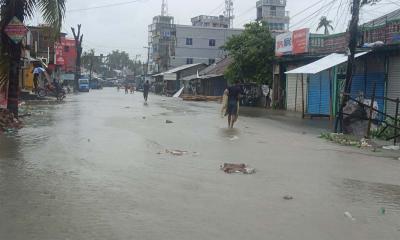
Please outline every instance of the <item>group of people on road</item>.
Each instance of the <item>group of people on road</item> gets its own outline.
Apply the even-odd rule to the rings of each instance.
[[[148,97],[150,89],[151,86],[149,81],[147,80],[143,85],[143,95],[145,102],[146,104],[148,100]],[[130,92],[132,94],[134,93],[136,89],[133,85],[126,84],[124,85],[125,93],[126,94],[128,94]],[[121,86],[119,84],[117,87],[118,92],[119,91],[120,91]]]

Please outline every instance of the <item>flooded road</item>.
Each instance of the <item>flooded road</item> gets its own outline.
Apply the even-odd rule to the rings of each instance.
[[[25,120],[27,126],[16,134],[0,135],[0,239],[11,240],[76,240],[179,239],[217,239],[221,240],[244,239],[303,239],[312,240],[363,239],[400,239],[400,161],[389,158],[373,156],[362,150],[334,145],[317,138],[317,131],[307,126],[287,124],[277,118],[241,117],[236,130],[226,130],[226,120],[219,117],[219,105],[212,103],[192,103],[151,95],[149,105],[143,105],[142,94],[126,95],[113,89],[72,96],[63,104],[30,104],[26,107],[33,114]],[[218,169],[223,162],[246,163],[258,171],[253,175],[227,175]],[[177,149],[188,152],[182,156],[175,156],[165,151]],[[293,200],[283,200],[286,195],[294,196]],[[350,213],[355,220],[345,216],[345,212]],[[166,125],[166,119],[174,122]]]

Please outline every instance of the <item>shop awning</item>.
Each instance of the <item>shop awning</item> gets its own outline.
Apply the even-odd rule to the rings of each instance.
[[[293,70],[284,73],[289,74],[316,74],[323,71],[331,68],[340,64],[347,62],[348,58],[348,56],[344,54],[333,53],[321,59],[309,64]],[[366,52],[356,53],[355,58],[357,58],[364,55],[368,53],[369,52]]]

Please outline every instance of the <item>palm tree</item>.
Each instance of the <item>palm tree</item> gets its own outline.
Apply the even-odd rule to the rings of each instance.
[[[21,63],[22,43],[15,44],[8,38],[4,32],[5,28],[14,17],[18,18],[21,22],[34,16],[37,10],[39,10],[45,23],[49,25],[52,30],[54,38],[58,37],[62,24],[65,13],[65,6],[66,0],[0,0],[0,32],[1,36],[0,41],[0,88],[8,85],[8,108],[16,117],[18,116],[19,80],[19,74]]]
[[[319,24],[317,28],[317,31],[321,29],[322,28],[324,28],[324,35],[329,35],[329,29],[333,30],[334,29],[332,25],[331,26],[332,22],[332,21],[327,19],[327,18],[328,17],[324,16],[320,18],[320,20]]]

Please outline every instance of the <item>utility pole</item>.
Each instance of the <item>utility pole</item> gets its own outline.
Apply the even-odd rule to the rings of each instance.
[[[75,28],[71,27],[72,32],[75,40],[75,43],[77,51],[76,65],[74,83],[74,90],[76,93],[79,89],[79,79],[81,76],[81,57],[83,49],[82,47],[83,35],[83,33],[81,36],[81,24],[78,24],[78,31],[76,34]]]
[[[148,76],[149,68],[150,52],[150,47],[143,47],[148,50],[147,57],[147,61],[145,71],[145,77],[146,77]]]
[[[358,39],[358,29],[360,9],[361,4],[361,0],[352,0],[352,5],[351,10],[352,18],[350,22],[349,29],[349,44],[348,48],[350,52],[350,54],[348,57],[346,77],[345,84],[344,94],[342,98],[342,102],[339,115],[341,131],[343,128],[343,109],[346,105],[350,97],[352,80],[354,64],[355,62],[355,56]],[[336,125],[336,131],[338,126]]]

